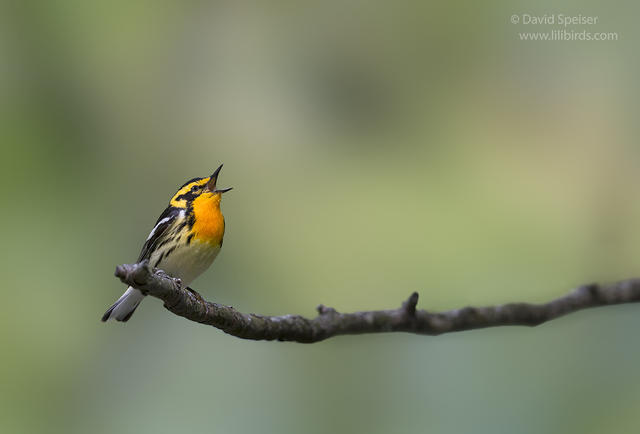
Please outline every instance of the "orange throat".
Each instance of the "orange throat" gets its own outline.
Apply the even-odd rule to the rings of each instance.
[[[201,241],[216,245],[220,245],[223,239],[225,227],[224,218],[220,209],[220,201],[221,195],[218,193],[211,193],[207,192],[200,195],[193,202],[193,209],[195,217],[195,221],[193,227],[194,238]]]

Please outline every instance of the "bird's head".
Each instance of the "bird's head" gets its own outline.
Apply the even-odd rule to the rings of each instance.
[[[171,199],[170,205],[179,208],[187,208],[193,205],[196,199],[200,202],[205,202],[218,206],[220,202],[222,194],[233,188],[219,189],[216,186],[219,174],[223,166],[222,163],[213,173],[210,177],[192,179],[183,184]]]

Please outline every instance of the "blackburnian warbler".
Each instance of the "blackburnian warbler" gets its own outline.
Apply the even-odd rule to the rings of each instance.
[[[191,179],[181,186],[170,201],[169,205],[160,216],[142,248],[138,261],[147,260],[152,267],[160,268],[168,274],[181,280],[182,284],[186,286],[210,266],[221,249],[225,228],[225,222],[220,207],[221,195],[232,188],[216,189],[216,183],[222,164],[210,177]],[[124,322],[128,321],[144,297],[144,293],[130,286],[125,292],[103,315],[102,321],[113,319]]]

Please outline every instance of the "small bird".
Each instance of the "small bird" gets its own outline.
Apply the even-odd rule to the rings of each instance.
[[[222,166],[221,164],[210,177],[191,179],[181,186],[171,199],[168,206],[158,219],[142,248],[138,261],[147,260],[152,267],[159,268],[173,277],[179,278],[185,287],[211,265],[221,248],[225,229],[225,221],[220,209],[221,195],[232,188],[216,189],[216,182]],[[145,295],[137,289],[129,287],[124,293],[105,313],[102,318],[103,322],[112,319],[124,322],[129,320]]]

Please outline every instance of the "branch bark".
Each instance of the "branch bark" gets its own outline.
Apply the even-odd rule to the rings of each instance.
[[[419,294],[415,292],[397,309],[343,313],[322,305],[317,306],[318,315],[313,320],[298,315],[268,316],[241,313],[232,307],[206,301],[195,291],[189,288],[183,288],[179,280],[169,276],[160,270],[153,269],[144,261],[140,263],[119,265],[114,273],[123,282],[163,301],[166,308],[173,313],[196,322],[213,326],[229,334],[243,339],[291,341],[303,343],[314,343],[339,335],[390,332],[405,332],[432,336],[452,332],[508,325],[535,326],[567,314],[587,308],[618,304],[640,302],[640,279],[630,279],[607,285],[592,284],[584,285],[559,298],[543,304],[513,303],[503,305],[482,307],[468,307],[442,312],[430,312],[416,309]]]

